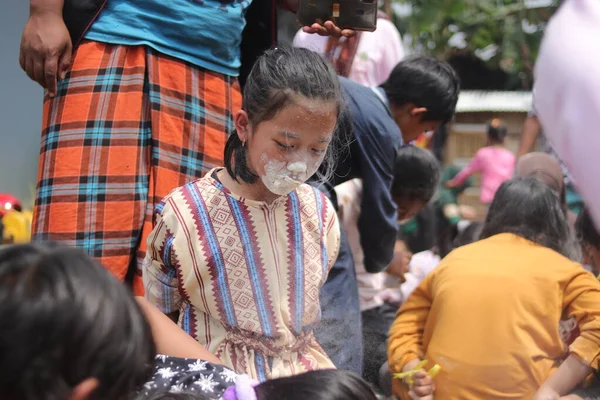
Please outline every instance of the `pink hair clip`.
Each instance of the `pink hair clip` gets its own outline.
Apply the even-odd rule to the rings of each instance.
[[[252,379],[246,375],[239,375],[236,380],[235,385],[231,386],[224,392],[223,396],[223,400],[257,400],[255,389],[254,388],[260,383],[257,381]]]

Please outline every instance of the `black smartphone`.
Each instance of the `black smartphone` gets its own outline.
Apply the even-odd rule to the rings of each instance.
[[[376,0],[299,0],[299,5],[297,15],[298,23],[303,26],[309,26],[316,22],[321,24],[328,20],[333,21],[336,25],[342,29],[350,29],[358,31],[374,31],[377,25],[378,5]]]

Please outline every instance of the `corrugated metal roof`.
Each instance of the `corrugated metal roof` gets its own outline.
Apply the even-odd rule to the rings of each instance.
[[[529,112],[532,105],[532,92],[528,91],[461,91],[456,110],[457,113],[472,112]]]

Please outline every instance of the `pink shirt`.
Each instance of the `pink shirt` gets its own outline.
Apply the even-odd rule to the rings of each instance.
[[[536,67],[536,75],[535,94],[537,111],[547,137],[577,182],[577,188],[583,196],[596,223],[600,226],[600,179],[598,179],[598,164],[600,160],[600,95],[600,46],[597,41],[600,36],[600,0],[569,0],[564,3],[548,25]]]
[[[482,203],[489,204],[493,199],[496,192],[502,183],[512,177],[514,171],[515,161],[515,157],[513,153],[504,148],[489,146],[479,150],[469,164],[457,175],[453,181],[459,185],[463,183],[469,176],[476,172],[481,172],[481,190],[480,199]]]
[[[362,32],[355,59],[348,78],[365,86],[378,86],[386,81],[394,67],[403,59],[405,54],[400,34],[392,22],[380,18],[377,22],[378,26],[375,32]],[[302,47],[324,55],[329,38],[306,33],[301,30],[296,35],[293,42],[294,47]]]

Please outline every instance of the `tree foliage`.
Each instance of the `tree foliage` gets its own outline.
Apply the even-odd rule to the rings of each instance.
[[[411,38],[412,46],[416,51],[430,54],[446,59],[458,53],[470,53],[486,62],[491,69],[498,68],[518,78],[523,88],[532,86],[533,66],[541,41],[544,28],[557,6],[556,3],[543,7],[531,7],[531,3],[524,0],[394,0],[395,3],[401,3],[412,6],[411,14],[404,17],[396,17],[396,22],[401,32]]]

